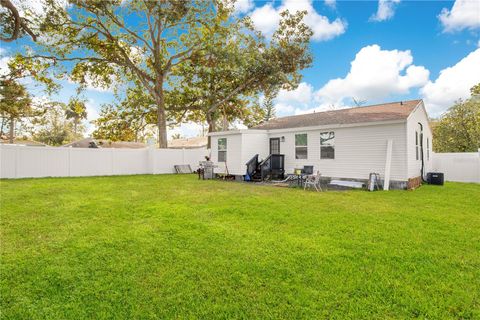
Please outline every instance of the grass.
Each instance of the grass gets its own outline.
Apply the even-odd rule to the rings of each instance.
[[[33,179],[1,181],[1,233],[0,302],[2,319],[114,319],[184,318],[224,319],[229,318],[258,319],[387,319],[391,318],[480,319],[480,185],[448,183],[444,186],[424,186],[415,191],[365,192],[361,191],[316,193],[300,190],[218,181],[199,181],[193,176],[168,175],[79,178]]]

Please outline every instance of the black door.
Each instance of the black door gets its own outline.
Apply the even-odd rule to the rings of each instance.
[[[280,154],[280,138],[270,138],[270,154]]]

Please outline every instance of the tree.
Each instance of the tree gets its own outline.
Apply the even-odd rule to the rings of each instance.
[[[10,42],[15,40],[26,34],[30,35],[33,41],[36,41],[37,35],[33,32],[28,24],[28,19],[21,16],[17,7],[9,0],[0,0],[0,6],[6,9],[0,12],[0,26],[1,24],[0,39],[1,41]]]
[[[154,128],[156,123],[156,106],[150,95],[145,93],[141,87],[137,86],[127,90],[125,99],[118,103],[102,105],[99,118],[94,121],[96,129],[93,133],[93,137],[100,139],[104,139],[112,141],[126,141],[145,142],[146,138],[155,136],[155,132]]]
[[[31,135],[34,140],[45,143],[45,144],[55,146],[60,146],[69,142],[79,139],[83,137],[81,133],[84,131],[84,127],[80,125],[77,126],[77,133],[74,132],[74,122],[67,119],[66,115],[67,107],[64,103],[54,102],[49,102],[43,106],[44,112],[41,116],[34,117],[31,121],[31,124],[29,130]]]
[[[271,91],[272,90],[267,90],[265,93],[262,107],[264,111],[264,116],[263,121],[268,121],[276,117],[276,113],[274,105],[274,100],[276,96],[276,93]]]
[[[78,132],[77,131],[78,125],[80,124],[81,120],[87,119],[87,113],[86,109],[85,102],[81,100],[78,98],[71,98],[69,102],[65,111],[66,120],[67,119],[72,119],[74,126],[74,132],[75,136],[76,136]]]
[[[475,85],[470,89],[471,95],[472,97],[476,97],[480,96],[480,83]]]
[[[172,69],[196,57],[203,50],[203,32],[229,18],[222,1],[207,0],[179,1],[174,0],[156,1],[133,1],[123,4],[121,0],[103,1],[90,1],[72,0],[68,10],[52,1],[46,11],[47,20],[42,22],[42,35],[45,40],[37,41],[36,53],[17,57],[17,64],[25,66],[25,61],[32,60],[38,63],[48,63],[48,67],[63,67],[71,70],[69,77],[83,86],[90,83],[105,87],[120,83],[130,83],[134,81],[142,86],[155,102],[159,144],[160,148],[167,147],[167,112],[169,108],[165,101],[165,84],[170,77]]]
[[[254,32],[250,19],[231,23],[228,28],[218,27],[209,29],[205,36],[206,44],[202,54],[174,69],[174,74],[183,75],[181,83],[172,84],[173,90],[172,95],[178,105],[182,105],[191,111],[187,116],[196,121],[207,121],[210,132],[216,131],[218,120],[222,123],[223,130],[227,127],[226,123],[238,119],[247,122],[253,123],[261,121],[263,117],[262,109],[254,103],[259,93],[268,89],[274,92],[280,88],[293,89],[297,86],[301,77],[299,71],[309,66],[312,60],[309,50],[309,41],[313,31],[302,22],[305,12],[298,12],[294,14],[284,11],[278,29],[274,34],[269,42],[259,33]]]
[[[15,135],[15,128],[16,122],[22,119],[33,115],[32,102],[29,94],[24,86],[15,81],[2,79],[0,82],[0,114],[3,119],[7,119],[9,128],[9,142],[13,144]]]
[[[433,149],[437,152],[476,152],[480,147],[480,102],[478,90],[480,86],[476,85],[471,90],[472,96],[466,100],[458,100],[437,122],[433,123]]]

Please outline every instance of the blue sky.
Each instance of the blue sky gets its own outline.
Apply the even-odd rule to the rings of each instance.
[[[314,58],[313,66],[303,72],[304,77],[298,89],[291,92],[280,92],[277,101],[277,115],[282,116],[352,106],[352,97],[370,104],[396,100],[423,98],[431,116],[440,116],[455,99],[468,97],[468,89],[474,84],[480,82],[480,0],[434,1],[383,0],[377,1],[334,1],[288,0],[266,1],[240,0],[236,6],[236,15],[250,15],[256,27],[268,36],[275,28],[278,22],[278,13],[284,9],[309,11],[305,20],[314,31],[311,47]],[[113,101],[113,94],[108,91],[91,88],[82,93],[88,100],[89,119],[96,117],[101,104]],[[28,38],[15,43],[0,47],[3,62],[11,55],[21,49],[21,45],[28,43]],[[65,101],[75,93],[76,85],[65,81],[59,94],[51,98]],[[200,132],[199,125],[188,124],[168,132],[172,134],[179,132],[185,136],[194,136]]]

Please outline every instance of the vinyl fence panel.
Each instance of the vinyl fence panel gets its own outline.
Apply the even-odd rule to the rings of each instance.
[[[432,163],[433,171],[439,172],[443,172],[446,181],[467,182],[471,182],[480,183],[480,149],[479,152],[467,153],[434,153],[433,156]]]
[[[11,145],[0,145],[0,178],[54,177],[83,176],[121,175],[144,174],[168,174],[175,173],[174,165],[189,164],[194,171],[199,164],[209,152],[206,148],[188,150],[180,149],[108,149],[69,148],[59,147],[38,147]]]

